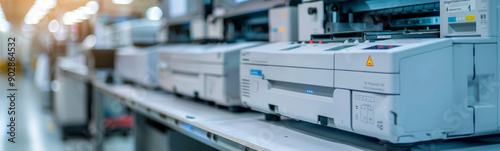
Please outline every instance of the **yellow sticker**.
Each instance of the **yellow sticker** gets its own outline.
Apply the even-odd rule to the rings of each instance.
[[[286,18],[286,12],[283,12],[282,15],[283,18]]]
[[[278,32],[284,32],[285,30],[285,28],[283,27],[279,27],[278,30]]]
[[[465,20],[468,21],[475,21],[475,15],[468,15],[470,16],[465,16]]]
[[[366,61],[366,66],[373,66],[373,62],[371,56],[369,56],[367,62]]]

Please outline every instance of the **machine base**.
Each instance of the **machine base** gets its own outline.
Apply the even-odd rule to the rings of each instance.
[[[268,121],[280,121],[281,120],[281,116],[272,114],[265,114],[265,120]]]

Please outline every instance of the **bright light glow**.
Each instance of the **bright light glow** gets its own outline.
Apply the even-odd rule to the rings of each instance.
[[[146,11],[146,17],[150,20],[157,20],[161,19],[161,18],[163,14],[162,10],[159,7],[155,6],[150,8]]]
[[[86,20],[90,18],[90,15],[85,13],[85,11],[88,7],[83,6],[78,8],[79,12],[79,19],[84,20]]]
[[[66,12],[63,16],[63,23],[66,25],[73,25],[75,20],[75,14],[72,12]]]
[[[39,18],[38,20],[38,15],[30,15],[30,19],[29,17],[30,21],[30,23],[33,24],[38,24],[40,20]]]
[[[44,2],[40,1],[36,1],[34,5],[34,6],[38,6],[39,8],[46,9],[50,9],[51,5],[52,5],[50,1],[49,3],[50,0],[46,1],[42,1]]]
[[[84,17],[83,15],[83,11],[82,11],[78,9],[72,11],[74,15],[74,22],[78,22],[76,23],[82,22]]]
[[[57,2],[56,0],[35,0],[34,4],[31,7],[28,11],[25,17],[24,22],[26,24],[35,24],[39,23],[41,19],[43,19],[46,14],[53,8],[56,6]]]
[[[9,31],[11,28],[11,23],[7,21],[3,21],[1,22],[0,23],[0,31],[3,32],[9,32]]]
[[[51,22],[50,20],[48,27],[49,31],[53,33],[57,31],[59,28],[59,22],[56,20],[52,20]]]
[[[90,9],[86,9],[84,10],[86,14],[90,14],[89,15],[97,13],[97,12],[99,9],[99,4],[95,1],[90,1],[84,6],[89,8]]]
[[[35,29],[36,28],[32,25],[28,24],[22,24],[21,27],[22,31],[34,31]]]
[[[113,3],[117,4],[126,5],[132,3],[133,0],[112,0]]]
[[[9,32],[11,28],[12,24],[11,26],[11,23],[6,20],[4,12],[0,4],[0,32]]]
[[[49,7],[50,9],[54,8],[57,4],[57,1],[55,0],[49,0]]]
[[[63,15],[63,19],[62,20],[63,24],[68,25],[72,25],[75,23],[79,23],[90,18],[93,14],[97,13],[99,6],[97,2],[93,1],[89,1],[85,6],[82,6],[77,9],[67,12]]]
[[[89,49],[95,46],[96,42],[96,36],[94,35],[89,35],[84,39],[83,44],[85,48]]]
[[[57,41],[63,41],[67,39],[67,31],[65,30],[58,30],[58,31],[54,33],[54,36]],[[60,28],[62,29],[66,28],[64,27],[64,26]]]

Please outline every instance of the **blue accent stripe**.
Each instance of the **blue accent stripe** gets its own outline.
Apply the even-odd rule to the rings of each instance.
[[[250,75],[261,76],[262,76],[262,71],[260,70],[251,69],[250,71]]]
[[[448,22],[456,22],[456,17],[448,17]]]

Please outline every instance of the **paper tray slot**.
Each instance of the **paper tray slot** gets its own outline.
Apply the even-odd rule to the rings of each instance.
[[[173,74],[181,75],[191,77],[198,77],[199,73],[186,72],[184,71],[173,70],[172,73]]]
[[[269,80],[270,85],[270,89],[277,89],[292,92],[309,95],[313,95],[326,97],[333,98],[333,94],[334,88],[330,87],[319,86],[313,85],[304,84],[287,82],[273,80]]]

